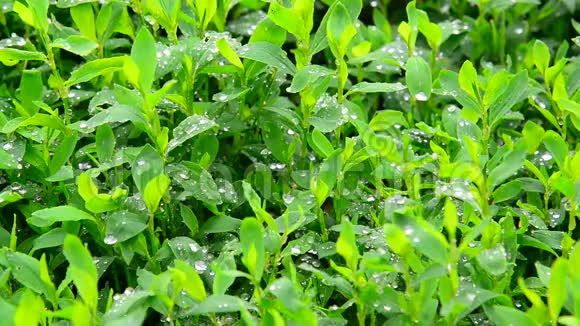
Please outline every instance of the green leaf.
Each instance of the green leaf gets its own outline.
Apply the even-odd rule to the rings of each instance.
[[[17,169],[18,165],[18,163],[14,157],[9,153],[4,150],[4,149],[0,148],[0,170]]]
[[[486,314],[493,323],[497,325],[535,325],[538,324],[525,313],[519,310],[512,308],[504,306],[495,305],[491,307],[484,306]]]
[[[523,189],[523,183],[518,180],[513,180],[500,186],[493,192],[494,203],[503,202],[514,198],[520,194]]]
[[[352,22],[352,19],[346,7],[340,2],[338,2],[331,11],[326,28],[327,38],[331,49],[336,59],[337,58],[343,58],[347,51],[349,45],[351,41],[356,34],[357,33],[356,28]]]
[[[523,99],[527,97],[528,91],[528,81],[527,70],[523,70],[512,78],[509,82],[503,89],[503,91],[499,93],[491,103],[489,109],[489,116],[490,126],[494,126],[498,122],[503,119],[506,114],[516,104]]]
[[[55,1],[58,8],[73,8],[76,6],[80,6],[83,4],[95,2],[99,1],[97,0],[57,0],[59,1]]]
[[[199,275],[192,266],[184,262],[179,260],[174,261],[175,266],[173,270],[174,272],[178,272],[178,275],[180,275],[182,285],[185,292],[195,299],[199,301],[203,301],[207,299],[207,296],[203,282]]]
[[[444,211],[444,219],[443,223],[445,228],[449,234],[451,239],[453,239],[456,233],[456,230],[459,220],[457,208],[451,199],[448,197],[445,202]]]
[[[38,102],[42,102],[44,93],[43,86],[42,73],[37,70],[26,70],[22,72],[22,76],[20,82],[20,91],[17,97],[21,102],[22,106],[26,109],[27,116],[33,116],[39,112],[39,105],[37,105]]]
[[[46,127],[62,131],[65,131],[65,126],[61,119],[53,115],[38,113],[22,121],[17,127],[17,128],[29,126],[37,126]]]
[[[138,33],[132,48],[131,51],[131,58],[132,60],[138,68],[139,76],[138,80],[140,89],[142,93],[147,94],[151,91],[152,86],[155,79],[155,72],[157,65],[157,55],[155,43],[155,40],[151,34],[145,26],[143,26]]]
[[[169,165],[166,170],[166,172],[169,176],[183,187],[185,191],[192,195],[197,199],[209,205],[217,205],[222,203],[221,197],[216,184],[209,172],[198,164],[191,162],[181,162],[183,163]]]
[[[55,47],[60,48],[80,56],[87,56],[98,47],[96,42],[83,36],[76,35],[72,35],[64,39],[57,39],[53,41],[52,46]]]
[[[210,295],[206,300],[186,311],[185,315],[206,315],[212,313],[225,313],[238,312],[244,304],[238,297],[227,295]]]
[[[92,118],[85,122],[86,126],[83,127],[82,121],[78,126],[83,131],[87,130],[84,128],[95,128],[103,124],[107,124],[115,122],[122,122],[130,121],[136,124],[146,125],[147,121],[144,115],[140,110],[133,106],[121,104],[116,104],[111,107],[96,114]]]
[[[199,227],[199,223],[197,218],[193,212],[190,208],[182,204],[180,204],[180,214],[183,220],[184,224],[190,229],[192,237],[196,235],[198,233]]]
[[[297,93],[311,87],[314,83],[320,79],[333,74],[334,71],[325,67],[317,65],[309,65],[299,70],[295,75],[290,86],[287,91],[291,93]]]
[[[213,99],[215,101],[224,103],[232,101],[236,99],[249,92],[250,90],[249,88],[235,87],[230,87],[228,88],[223,90],[222,92],[214,94]]]
[[[386,241],[392,251],[398,255],[404,257],[409,253],[412,249],[410,242],[401,228],[394,224],[384,224],[384,232]]]
[[[488,108],[502,93],[509,82],[511,77],[509,73],[505,70],[501,70],[493,75],[489,80],[486,85],[484,94],[483,99],[483,104],[484,108]]]
[[[206,30],[207,27],[216,13],[217,9],[217,5],[218,1],[214,0],[195,0],[195,6],[197,10],[197,14],[200,19],[200,26],[201,30]],[[179,8],[176,9],[179,10]]]
[[[325,49],[328,45],[327,37],[328,23],[330,17],[335,8],[340,4],[344,5],[346,7],[350,17],[354,19],[358,17],[361,12],[363,4],[361,0],[349,0],[347,1],[334,1],[330,6],[327,12],[324,16],[314,37],[311,44],[310,50],[310,54],[313,55]]]
[[[301,294],[296,288],[290,279],[283,277],[274,281],[268,288],[269,291],[282,302],[283,305],[291,311],[296,311],[305,305],[301,302]]]
[[[155,18],[155,21],[159,23],[163,28],[167,30],[168,34],[173,32],[177,25],[177,18],[179,11],[180,0],[148,0],[146,4],[153,17]],[[201,20],[204,16],[199,16]]]
[[[317,202],[317,206],[320,207],[328,197],[330,193],[330,189],[324,180],[319,176],[313,176],[310,182],[310,188],[314,194]]]
[[[292,62],[287,58],[287,54],[278,46],[268,42],[257,42],[248,44],[242,48],[238,54],[241,57],[249,59],[263,63],[276,68],[281,72],[286,74],[295,75],[296,73],[296,68]]]
[[[58,206],[39,210],[33,212],[30,221],[34,225],[43,227],[52,225],[54,223],[58,222],[73,221],[88,220],[93,221],[95,220],[93,216],[79,209],[72,206]]]
[[[34,26],[41,30],[43,33],[47,33],[49,27],[48,14],[49,0],[26,0],[29,9],[34,19]]]
[[[104,162],[108,161],[112,158],[115,148],[115,144],[116,140],[112,128],[108,124],[104,124],[99,126],[96,133],[95,139],[97,155],[100,162]]]
[[[220,215],[209,218],[204,224],[199,231],[207,234],[214,233],[223,233],[237,231],[241,224],[241,220],[233,217],[223,215]]]
[[[580,118],[580,103],[564,98],[558,98],[558,105],[563,109],[573,114],[577,117]]]
[[[248,43],[267,42],[280,46],[282,46],[286,40],[286,31],[277,25],[269,19],[263,19],[256,27],[256,28],[250,37]]]
[[[240,243],[243,256],[242,261],[256,281],[261,280],[265,265],[265,259],[266,257],[264,241],[264,235],[261,224],[254,218],[247,218],[242,221],[240,232]]]
[[[174,128],[173,133],[173,137],[170,142],[169,142],[165,151],[166,154],[179,146],[189,139],[214,127],[217,124],[213,121],[204,116],[196,115],[192,115],[182,120],[178,126]]]
[[[412,96],[418,101],[426,101],[430,96],[432,89],[432,84],[431,69],[428,63],[422,57],[410,57],[406,64],[406,79],[407,87],[411,96]]]
[[[89,176],[85,173],[81,173],[77,179],[78,191],[83,200],[87,201],[98,195],[98,190],[96,186],[90,176]]]
[[[5,250],[2,254],[5,258],[7,265],[5,265],[13,271],[12,276],[20,283],[26,287],[36,292],[36,293],[49,294],[49,290],[43,281],[40,275],[40,262],[34,258],[19,252],[12,252]]]
[[[162,174],[157,176],[148,182],[143,195],[145,203],[151,215],[155,213],[159,205],[160,201],[169,188],[171,183],[171,179],[165,175]]]
[[[278,232],[277,226],[274,220],[270,214],[262,207],[261,203],[261,199],[249,183],[245,181],[243,181],[242,185],[244,193],[244,196],[250,205],[253,211],[261,222],[266,222],[268,226],[276,232]]]
[[[568,147],[564,139],[557,133],[549,129],[545,134],[543,140],[544,144],[548,150],[553,156],[557,164],[560,169],[565,169],[564,162],[568,154]]]
[[[476,258],[478,263],[490,276],[497,277],[504,275],[506,271],[508,266],[507,261],[507,255],[504,247],[500,244],[496,244],[493,248],[487,249],[479,253]]]
[[[146,187],[151,180],[163,173],[163,162],[159,154],[151,145],[147,144],[143,148],[132,163],[132,173],[133,179],[140,193],[144,194]]]
[[[60,170],[63,165],[68,161],[74,152],[78,140],[78,136],[76,132],[74,132],[69,135],[64,137],[59,147],[55,151],[51,161],[49,165],[49,171],[51,175],[55,173]]]
[[[30,252],[31,255],[36,251],[40,249],[50,248],[59,246],[63,245],[67,232],[60,228],[55,228],[41,235],[33,241],[33,246]]]
[[[340,234],[336,243],[336,247],[337,253],[341,255],[345,260],[347,265],[353,272],[357,271],[358,267],[359,254],[356,242],[356,239],[353,226],[348,220],[344,220],[341,225],[341,229]]]
[[[377,112],[374,117],[370,120],[369,127],[374,131],[384,131],[388,130],[396,124],[399,124],[403,126],[408,127],[408,123],[401,111],[389,110],[383,110]]]
[[[70,180],[74,178],[74,172],[72,167],[67,165],[63,165],[59,170],[50,176],[44,179],[47,181],[52,182],[58,182],[63,181]]]
[[[487,180],[488,186],[488,190],[491,191],[497,186],[510,177],[519,169],[523,166],[527,153],[527,143],[521,139],[511,152],[507,152],[502,158],[502,162],[497,166],[490,172]]]
[[[540,73],[545,74],[546,70],[549,66],[550,60],[550,52],[548,47],[545,43],[540,40],[536,40],[533,46],[533,56],[534,64],[540,72]]]
[[[329,157],[334,150],[334,148],[329,140],[327,139],[325,135],[315,128],[312,133],[308,134],[308,142],[311,148],[315,150],[319,155],[325,158]]]
[[[523,128],[522,133],[525,140],[528,145],[528,154],[534,153],[542,142],[543,137],[545,132],[543,128],[537,124],[530,120],[527,120]]]
[[[548,306],[551,319],[556,321],[568,297],[567,290],[568,261],[562,258],[557,258],[552,267],[548,290]]]
[[[143,231],[147,228],[146,217],[142,215],[136,214],[125,210],[116,212],[108,216],[105,231],[106,232],[105,243],[111,245],[116,243],[125,241],[134,237]]]
[[[395,221],[397,225],[401,228],[413,247],[422,254],[434,261],[445,266],[449,263],[449,256],[448,243],[441,233],[435,230],[428,222],[417,220],[405,215],[398,215]]]
[[[477,71],[475,69],[472,63],[469,60],[464,62],[460,69],[459,73],[459,77],[458,79],[460,87],[467,93],[475,99],[480,98],[479,92]]]
[[[243,64],[238,56],[234,50],[230,46],[225,38],[220,38],[216,43],[217,46],[221,55],[232,64],[243,71],[244,67]]]
[[[73,235],[67,235],[64,242],[64,248],[63,252],[69,263],[68,274],[69,272],[79,294],[87,306],[94,308],[96,308],[98,300],[98,290],[97,286],[98,276],[96,267],[93,261],[91,253],[89,251],[83,244],[79,238]]]
[[[152,296],[151,291],[139,290],[132,291],[128,291],[118,294],[119,300],[115,300],[112,302],[112,306],[102,318],[102,325],[119,325],[138,324],[142,324],[146,315],[148,306],[145,303],[148,298]]]
[[[125,63],[127,58],[123,56],[109,58],[99,59],[91,61],[81,66],[72,72],[71,77],[65,82],[65,86],[69,87],[85,82],[87,82],[97,77],[118,71],[123,69]]]
[[[442,41],[443,37],[443,31],[441,27],[437,24],[430,22],[427,13],[422,10],[417,10],[419,18],[419,30],[425,37],[431,49],[436,50],[438,49]]]
[[[287,8],[277,3],[273,2],[269,5],[268,16],[274,23],[288,32],[292,34],[299,40],[304,41],[308,41],[310,36],[303,19],[300,15],[293,10]]]
[[[42,61],[47,61],[46,57],[41,53],[10,48],[0,48],[0,61],[5,62],[13,62],[33,60]]]
[[[477,120],[481,114],[481,108],[478,102],[460,87],[458,79],[458,74],[452,71],[447,70],[443,70],[439,73],[438,80],[442,88],[447,94],[451,94],[461,105],[464,109],[463,113],[467,113],[471,116],[476,117],[471,121],[477,121]],[[445,113],[444,115],[443,122],[445,122]]]
[[[222,295],[226,293],[229,287],[235,282],[236,276],[229,273],[232,272],[236,272],[236,262],[232,253],[226,252],[222,252],[218,258],[212,263],[212,268],[215,272],[215,276],[213,284],[213,293]]]
[[[267,121],[262,128],[262,134],[263,140],[266,145],[270,150],[275,158],[279,161],[285,163],[289,163],[289,156],[287,152],[288,150],[288,144],[287,144],[282,131],[280,125],[272,121]]]
[[[71,17],[80,31],[82,35],[86,38],[91,40],[96,41],[96,36],[95,17],[92,5],[88,3],[84,3],[70,8]]]
[[[19,299],[20,300],[14,315],[14,319],[17,325],[38,325],[39,322],[43,320],[42,314],[46,309],[44,302],[42,298],[36,295],[30,290],[26,290]]]
[[[349,91],[344,95],[347,96],[356,93],[389,93],[398,91],[402,90],[406,88],[403,84],[399,83],[378,83],[360,82],[349,89]]]

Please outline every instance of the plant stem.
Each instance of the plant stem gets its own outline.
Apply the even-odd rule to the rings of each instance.
[[[360,299],[357,298],[357,304],[356,302],[357,310],[357,318],[359,325],[364,326],[365,324],[365,319],[366,315],[365,312],[365,308],[364,303],[361,302]]]
[[[64,110],[65,124],[66,125],[70,124],[70,120],[69,116],[70,106],[68,98],[69,93],[67,87],[65,87],[56,63],[56,61],[53,49],[50,43],[50,38],[46,33],[42,33],[41,36],[42,41],[46,50],[52,72],[56,79],[57,85],[57,89],[60,97],[63,103]]]
[[[325,221],[324,212],[321,207],[318,207],[317,210],[317,214],[319,222],[321,229],[321,233],[322,241],[323,243],[328,241],[328,232]]]

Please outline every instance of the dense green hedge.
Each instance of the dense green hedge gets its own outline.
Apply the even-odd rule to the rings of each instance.
[[[425,0],[421,1],[355,0],[79,0],[0,0],[0,313],[2,325],[212,325],[580,325],[580,250],[576,225],[580,210],[580,84],[578,3],[574,0]]]

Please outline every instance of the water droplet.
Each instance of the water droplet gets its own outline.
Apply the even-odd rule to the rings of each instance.
[[[1,147],[5,150],[8,151],[12,149],[13,148],[13,144],[9,142],[7,143],[6,143]]]
[[[194,268],[195,268],[197,272],[203,272],[207,270],[207,263],[205,261],[199,260],[194,263]]]
[[[118,241],[118,240],[114,235],[110,234],[104,238],[104,243],[109,245],[113,245],[117,243]]]
[[[286,205],[288,205],[292,203],[294,200],[296,198],[289,193],[285,193],[283,196],[283,201],[284,201]]]
[[[200,249],[199,245],[198,245],[195,243],[190,243],[189,246],[190,250],[195,253],[196,252]]]
[[[450,105],[447,107],[447,111],[450,112],[454,112],[459,109],[456,105]]]
[[[545,152],[541,157],[542,160],[545,161],[550,161],[553,157],[550,152]]]
[[[415,95],[415,99],[418,101],[426,101],[428,100],[428,96],[424,93],[422,92],[420,92]]]
[[[217,100],[221,102],[223,102],[227,101],[228,97],[228,96],[224,94],[221,94],[217,96]]]

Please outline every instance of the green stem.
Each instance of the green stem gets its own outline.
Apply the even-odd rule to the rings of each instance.
[[[576,226],[576,212],[577,206],[576,208],[576,203],[571,203],[570,208],[569,224],[568,228],[568,232],[571,234],[574,230]]]
[[[196,74],[197,73],[189,71],[189,78],[187,78],[186,102],[186,107],[187,105],[186,112],[188,116],[190,116],[196,113],[194,111],[194,107],[193,103],[195,102],[194,89]]]
[[[357,310],[357,318],[359,325],[364,326],[365,324],[365,318],[366,316],[365,311],[365,307],[363,302],[361,302],[361,300],[357,298],[357,304],[356,302]]]
[[[344,86],[346,82],[346,80],[344,80],[342,76],[343,76],[342,69],[347,69],[346,64],[346,63],[343,58],[338,59],[339,63],[336,73],[337,75],[338,90],[337,93],[338,99],[338,103],[342,105],[344,98]]]
[[[505,61],[506,55],[505,51],[506,45],[506,23],[505,12],[502,11],[499,15],[498,19],[500,20],[499,41],[499,49],[500,61],[502,65],[505,65]]]
[[[324,213],[321,207],[318,207],[317,209],[317,213],[320,226],[322,235],[321,234],[322,240],[323,244],[324,243],[328,241],[328,232],[325,221]]]
[[[6,18],[4,13],[2,9],[0,9],[0,25],[2,26],[2,30],[6,37],[10,37],[10,32],[8,28]]]
[[[150,214],[149,220],[148,223],[148,228],[151,247],[151,252],[152,256],[155,256],[158,250],[159,245],[158,240],[155,233],[154,218],[154,214]],[[158,274],[161,270],[158,262],[152,259],[150,255],[148,253],[148,259],[153,271]]]
[[[41,33],[41,39],[43,43],[46,50],[49,61],[49,64],[54,75],[58,86],[57,89],[63,103],[64,110],[65,124],[66,125],[70,124],[69,112],[70,110],[70,104],[68,98],[69,93],[67,87],[65,87],[58,68],[52,46],[50,44],[50,37],[45,33]]]
[[[436,47],[432,49],[430,56],[430,62],[432,74],[432,76],[435,80],[435,78],[437,74],[436,68],[437,58],[437,54],[439,49],[440,48]]]
[[[410,126],[414,126],[415,125],[415,121],[414,112],[418,104],[414,96],[411,95],[410,97],[411,105],[410,109],[408,113],[408,121]]]

